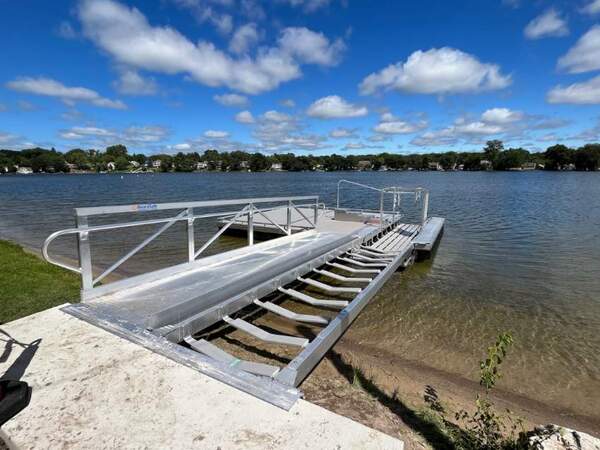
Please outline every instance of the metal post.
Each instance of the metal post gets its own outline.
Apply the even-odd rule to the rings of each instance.
[[[292,202],[290,201],[288,201],[287,212],[287,224],[286,226],[287,234],[290,235],[292,234],[291,224],[292,212]]]
[[[318,197],[315,202],[314,209],[314,220],[313,222],[316,229],[318,218],[318,205],[319,207]]]
[[[427,219],[428,215],[429,194],[429,191],[425,190],[424,193],[423,205],[422,214],[422,225],[424,225]]]
[[[193,208],[187,208],[187,217],[188,215],[187,224],[187,228],[188,250],[188,261],[191,262],[195,260],[195,248],[194,225],[194,217]]]
[[[93,288],[93,277],[91,257],[91,252],[88,232],[80,232],[78,235],[78,243],[79,263],[81,270],[82,290],[85,291]],[[77,228],[82,229],[88,229],[88,223],[87,216],[77,216]]]
[[[251,246],[253,245],[254,241],[253,219],[253,205],[251,202],[248,212],[248,245]]]
[[[382,189],[380,196],[380,228],[383,228],[383,222],[384,212],[383,214],[384,208],[384,192]]]

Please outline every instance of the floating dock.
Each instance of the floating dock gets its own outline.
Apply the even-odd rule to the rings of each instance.
[[[315,196],[113,206],[76,209],[77,227],[56,232],[46,240],[42,251],[48,261],[77,272],[82,275],[82,303],[64,306],[63,311],[284,409],[290,409],[302,394],[297,388],[352,323],[381,287],[396,271],[411,265],[418,251],[431,251],[443,228],[444,219],[427,217],[429,192],[423,189],[376,188],[342,180],[338,186],[338,200],[335,207],[329,209]],[[182,221],[187,224],[188,260],[181,264],[106,284],[99,284],[103,279],[174,224]],[[274,344],[297,349],[296,356],[285,366],[238,359],[210,341],[207,331],[217,326],[232,327],[269,345]],[[100,274],[94,275],[89,235],[93,233],[143,226],[158,225],[159,229]],[[248,308],[261,310],[287,320],[321,328],[314,338],[282,334],[256,326],[248,317]],[[371,210],[341,207],[341,187],[346,185],[376,191],[380,196],[379,207]],[[71,267],[50,257],[49,246],[54,239],[65,235],[77,235],[80,259],[80,267]],[[248,243],[245,247],[202,258],[202,253],[230,228],[245,231]],[[163,217],[144,220],[98,225],[91,225],[89,220],[99,215],[162,213]],[[215,235],[198,248],[194,236],[194,224],[202,219],[217,219],[219,228]],[[402,199],[408,197],[420,206],[419,223],[405,223],[402,211]],[[322,314],[308,314],[281,306],[273,294],[299,304],[306,304],[322,310]],[[279,236],[259,243],[255,242],[254,233],[259,232]],[[200,212],[225,207],[235,207],[234,211]],[[175,213],[165,219],[164,213]]]

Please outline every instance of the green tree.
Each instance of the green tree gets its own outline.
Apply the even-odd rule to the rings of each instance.
[[[65,153],[65,160],[69,163],[76,165],[78,169],[84,170],[90,168],[90,161],[89,154],[85,151],[81,149],[73,149]]]
[[[107,147],[105,153],[110,156],[113,160],[121,156],[126,157],[128,152],[126,146],[121,144],[116,144],[118,145],[114,145]]]
[[[486,159],[493,163],[498,155],[503,151],[504,147],[502,141],[498,140],[491,140],[486,142],[486,145],[483,150]]]
[[[545,170],[559,170],[572,162],[572,157],[573,151],[566,146],[561,144],[558,144],[547,148],[544,154],[545,158]]]

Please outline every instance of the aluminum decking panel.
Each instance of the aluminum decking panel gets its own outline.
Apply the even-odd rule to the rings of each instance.
[[[349,233],[317,232],[306,232],[287,237],[271,241],[269,246],[255,245],[242,252],[236,251],[236,258],[226,259],[220,258],[217,263],[211,264],[211,257],[205,258],[205,264],[199,267],[151,284],[147,287],[142,286],[105,297],[100,297],[86,303],[91,307],[147,327],[154,328],[177,322],[234,296],[284,271],[290,270],[304,262],[354,239],[356,235]]]

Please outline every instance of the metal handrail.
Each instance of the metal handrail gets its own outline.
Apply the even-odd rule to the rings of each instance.
[[[255,212],[268,219],[264,213],[275,208],[258,209],[254,204],[286,202],[288,210],[288,221],[286,229],[279,227],[288,234],[292,233],[291,210],[295,209],[309,224],[308,228],[315,227],[319,216],[318,212],[320,204],[317,196],[295,196],[285,197],[259,198],[213,201],[189,202],[107,206],[83,208],[76,208],[77,227],[57,231],[48,236],[42,246],[42,255],[47,262],[78,273],[82,276],[82,287],[84,291],[93,288],[98,283],[159,236],[174,224],[181,221],[187,221],[188,255],[189,262],[193,261],[242,215],[248,215],[248,245],[254,245],[254,233],[253,216]],[[91,252],[89,238],[89,233],[142,226],[162,224],[160,228],[119,259],[94,279],[92,273]],[[134,221],[101,225],[89,226],[87,220],[89,216],[110,214],[143,212],[164,210],[183,209],[174,217]],[[79,267],[72,266],[51,257],[49,253],[49,246],[57,238],[66,235],[77,235],[79,254]],[[228,218],[227,223],[196,252],[193,226],[195,219],[222,217]],[[245,204],[244,208],[237,212],[225,211],[203,214],[193,214],[194,208],[234,205]],[[315,202],[304,205],[314,208],[314,222],[307,218],[293,202],[309,200]]]
[[[401,195],[415,195],[415,201],[422,200],[422,213],[421,222],[424,223],[427,219],[428,213],[429,191],[420,187],[409,189],[397,186],[392,186],[380,188],[344,179],[338,181],[337,185],[336,206],[339,210],[341,197],[340,194],[342,184],[348,184],[375,191],[380,192],[380,206],[379,210],[373,212],[379,212],[380,216],[380,226],[383,227],[384,221],[384,214],[390,214],[390,212],[384,211],[384,198],[385,194],[392,194],[394,199],[393,207],[391,214],[393,217],[392,219],[395,223],[397,214],[399,213]]]

